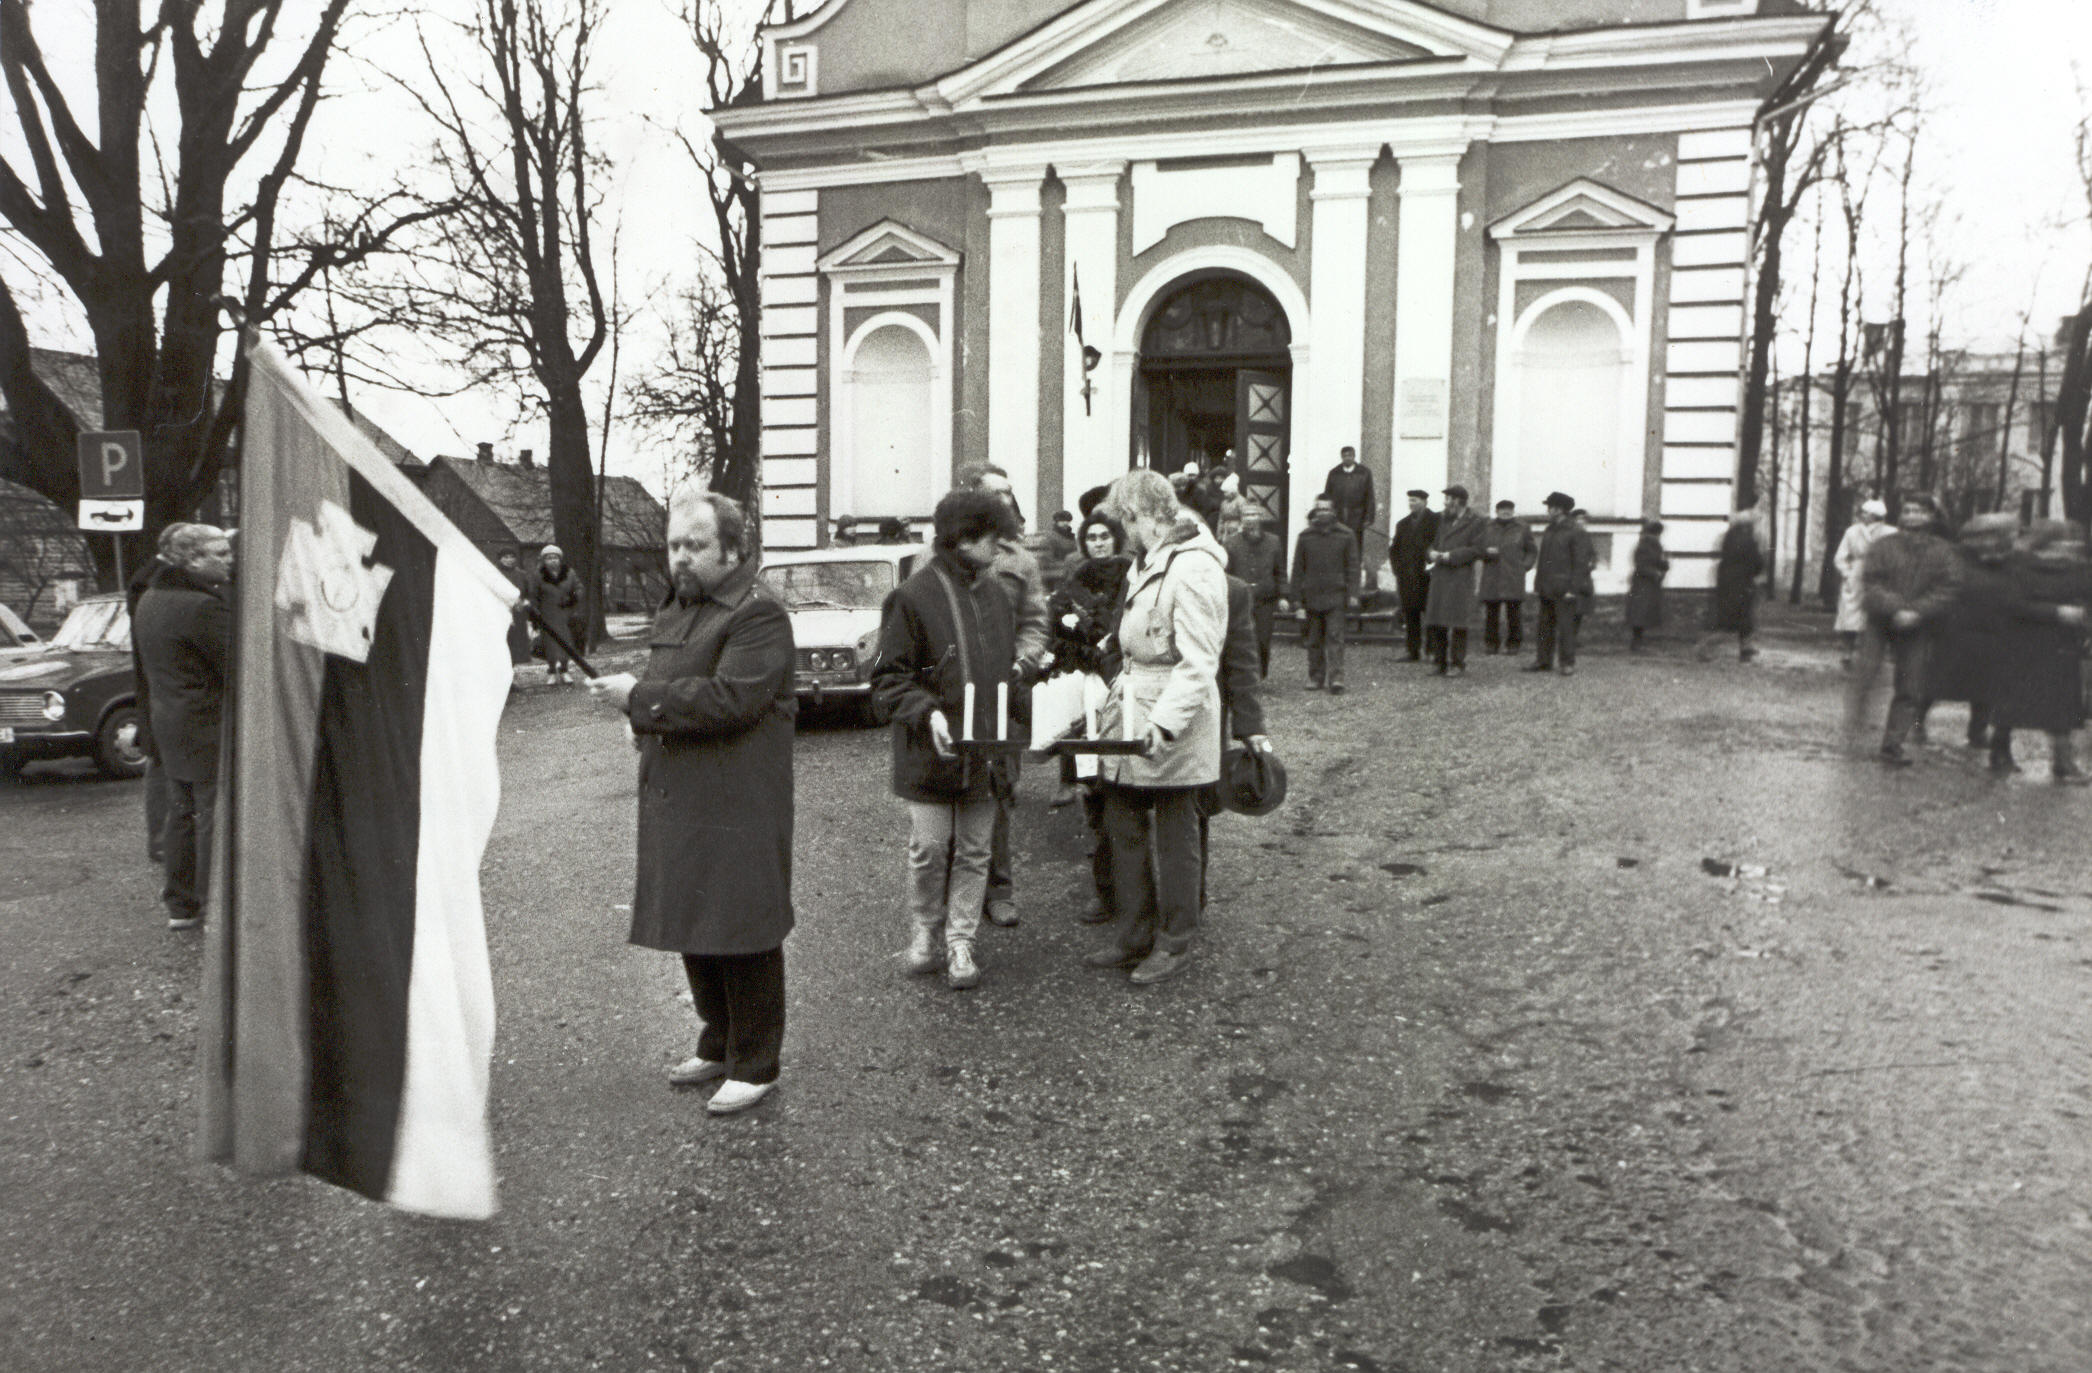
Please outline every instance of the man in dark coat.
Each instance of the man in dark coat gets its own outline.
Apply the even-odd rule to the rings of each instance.
[[[1537,545],[1528,523],[1516,516],[1514,502],[1502,499],[1495,504],[1495,514],[1488,526],[1489,547],[1495,554],[1485,559],[1481,574],[1480,597],[1485,609],[1484,644],[1486,654],[1519,653],[1523,643],[1522,609],[1526,593],[1526,574],[1533,567]]]
[[[877,714],[892,722],[892,788],[908,804],[911,937],[905,964],[912,974],[944,967],[946,984],[956,990],[977,987],[980,977],[974,945],[987,891],[997,798],[1004,783],[991,756],[956,747],[957,741],[996,739],[1004,694],[1016,672],[1015,619],[1002,583],[992,572],[1004,515],[992,493],[962,487],[943,496],[934,510],[934,554],[887,598],[871,689]]]
[[[1286,593],[1283,541],[1272,531],[1270,521],[1258,514],[1247,516],[1242,532],[1226,542],[1229,575],[1246,583],[1250,589],[1251,607],[1260,677],[1268,675],[1271,644],[1275,619]]]
[[[1333,694],[1343,693],[1343,666],[1347,609],[1357,583],[1357,546],[1351,531],[1337,520],[1332,502],[1326,496],[1316,498],[1307,526],[1297,538],[1290,585],[1303,610],[1310,690],[1326,687]]]
[[[1371,472],[1360,464],[1355,447],[1346,445],[1340,451],[1340,463],[1328,473],[1323,494],[1331,499],[1336,512],[1337,522],[1353,532],[1357,569],[1363,570],[1363,541],[1368,527],[1377,514],[1376,490]]]
[[[171,805],[169,781],[151,736],[150,682],[142,663],[135,634],[131,638],[137,713],[140,723],[137,741],[146,759],[144,796],[149,862],[160,863],[163,859],[163,834]],[[127,614],[135,627],[139,604],[155,576],[170,564],[166,555],[171,536],[184,526],[179,522],[163,527],[154,557],[146,561],[132,574],[125,588]]]
[[[162,836],[163,898],[171,930],[199,925],[208,888],[222,715],[231,673],[232,613],[221,593],[231,577],[233,553],[225,532],[208,524],[178,525],[167,539],[166,561],[139,602],[131,630],[150,701],[152,737],[168,779],[169,809]]]
[[[2076,762],[2072,734],[2086,723],[2083,670],[2088,605],[2092,605],[2092,591],[2082,541],[2070,524],[2057,520],[2038,520],[2028,528],[2021,548],[2005,563],[2013,592],[2003,645],[2005,661],[2011,665],[2001,684],[1993,713],[1992,760],[2010,766],[2012,732],[2021,728],[2039,729],[2049,736],[2052,780],[2063,785],[2084,786],[2092,780]]]
[[[1427,647],[1439,675],[1464,675],[1468,635],[1476,608],[1476,565],[1486,559],[1489,540],[1487,521],[1469,508],[1466,487],[1456,484],[1444,489],[1445,509],[1429,554],[1430,580],[1423,619],[1427,633]]]
[[[1756,606],[1759,594],[1759,580],[1765,569],[1764,553],[1757,536],[1755,510],[1739,510],[1732,515],[1717,552],[1714,591],[1710,600],[1706,630],[1695,651],[1700,661],[1708,661],[1715,643],[1730,633],[1737,637],[1739,661],[1749,662],[1758,655],[1752,641],[1756,627]]]
[[[1428,508],[1428,493],[1419,488],[1406,492],[1410,510],[1394,527],[1389,548],[1389,558],[1395,578],[1403,621],[1407,660],[1421,661],[1423,638],[1423,618],[1428,592],[1428,555],[1438,531],[1441,516]]]
[[[1938,534],[1939,512],[1928,496],[1905,496],[1899,510],[1898,535],[1880,540],[1868,550],[1862,569],[1862,602],[1869,621],[1863,648],[1865,664],[1855,678],[1854,702],[1861,700],[1884,655],[1893,661],[1893,694],[1880,752],[1882,762],[1897,768],[1911,764],[1903,745],[1919,721],[1930,692],[1930,668],[1939,628],[1955,602],[1960,576],[1960,560],[1953,547]]]
[[[1558,667],[1562,675],[1574,675],[1578,623],[1594,592],[1592,577],[1596,555],[1588,532],[1573,518],[1574,500],[1559,491],[1550,493],[1545,503],[1551,519],[1541,538],[1537,557],[1534,589],[1538,603],[1536,634],[1536,660],[1524,670],[1544,673]]]
[[[588,680],[591,695],[625,713],[639,748],[638,870],[630,943],[681,954],[702,1027],[695,1055],[669,1070],[676,1086],[725,1079],[706,1109],[717,1116],[745,1110],[767,1095],[778,1078],[786,1012],[782,943],[795,924],[791,898],[795,648],[790,619],[782,603],[758,579],[751,532],[740,506],[715,492],[685,492],[672,500],[668,523],[668,566],[674,590],[655,618],[645,671]]]

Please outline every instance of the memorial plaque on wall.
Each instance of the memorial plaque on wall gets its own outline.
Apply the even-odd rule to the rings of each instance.
[[[1432,439],[1445,437],[1447,428],[1448,382],[1441,378],[1405,378],[1400,382],[1398,412],[1398,437],[1405,439]]]

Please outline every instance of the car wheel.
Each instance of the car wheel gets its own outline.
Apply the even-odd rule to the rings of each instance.
[[[96,765],[105,775],[116,778],[138,778],[144,775],[147,759],[139,737],[143,719],[135,705],[123,705],[109,712],[96,734],[94,753]]]

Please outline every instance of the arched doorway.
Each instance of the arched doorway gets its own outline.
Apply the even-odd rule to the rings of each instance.
[[[1245,499],[1286,528],[1291,416],[1291,331],[1285,311],[1261,285],[1233,272],[1215,271],[1186,277],[1161,296],[1143,328],[1132,400],[1132,463],[1173,474],[1192,461],[1207,469],[1225,465],[1238,474]]]

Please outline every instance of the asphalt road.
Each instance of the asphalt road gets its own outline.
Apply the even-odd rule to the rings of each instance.
[[[578,690],[519,692],[503,727],[504,808],[484,869],[500,1018],[493,1095],[504,1210],[489,1224],[432,1223],[297,1179],[254,1184],[190,1157],[199,940],[161,927],[135,786],[38,769],[0,790],[0,1368],[1128,1370],[2081,1370],[2092,1365],[2092,1175],[2086,1142],[2092,795],[2046,786],[2035,739],[2026,776],[1995,784],[1962,749],[1935,744],[1902,775],[1842,749],[1830,656],[1773,649],[1759,667],[1694,663],[1673,650],[1647,659],[1591,654],[1576,679],[1529,676],[1484,657],[1465,681],[1435,680],[1363,648],[1341,700],[1302,691],[1299,649],[1282,647],[1269,708],[1293,795],[1273,817],[1215,822],[1212,909],[1192,967],[1160,988],[1082,968],[1080,811],[1047,809],[1045,769],[1029,773],[1020,826],[1022,927],[983,934],[984,986],[964,995],[901,972],[904,816],[887,792],[885,735],[817,721],[800,734],[796,933],[788,945],[792,1022],[781,1088],[747,1117],[714,1121],[661,1074],[694,1040],[675,961],[625,946],[633,822],[630,753]]]

